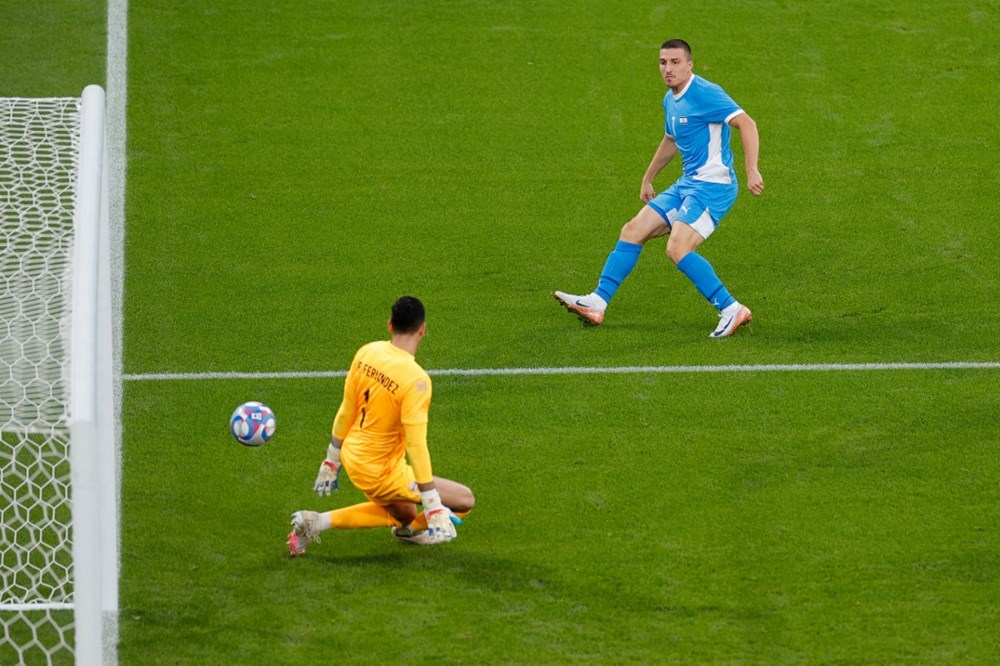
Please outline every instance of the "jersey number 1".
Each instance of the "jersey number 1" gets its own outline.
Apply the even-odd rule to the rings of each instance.
[[[363,428],[365,422],[366,416],[366,408],[362,406],[361,411],[361,419],[359,424],[359,428]],[[369,395],[370,389],[367,389],[364,394],[365,404],[369,401]]]

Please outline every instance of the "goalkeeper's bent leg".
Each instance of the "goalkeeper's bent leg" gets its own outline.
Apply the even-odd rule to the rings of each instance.
[[[386,508],[372,502],[366,502],[321,514],[327,521],[322,521],[332,529],[363,529],[368,528],[402,526],[400,522],[394,518]]]

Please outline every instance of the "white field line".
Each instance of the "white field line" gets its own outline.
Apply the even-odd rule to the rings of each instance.
[[[544,367],[455,369],[427,370],[431,376],[515,376],[538,375],[625,374],[679,374],[789,372],[886,371],[911,370],[1000,370],[1000,362],[940,362],[936,363],[845,363],[809,364],[710,365],[638,366],[606,367]],[[346,376],[346,370],[332,371],[262,372],[148,373],[127,374],[122,377],[127,381],[225,380],[234,379],[266,380],[271,379],[311,379],[338,378]]]

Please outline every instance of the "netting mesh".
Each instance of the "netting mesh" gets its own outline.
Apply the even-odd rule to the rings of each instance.
[[[79,98],[25,99],[0,98],[0,545],[0,664],[73,663],[72,573],[68,407],[69,339],[73,216],[80,130]]]

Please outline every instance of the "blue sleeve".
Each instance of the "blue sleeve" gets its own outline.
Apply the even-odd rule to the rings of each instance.
[[[736,112],[741,111],[741,107],[719,86],[714,83],[705,87],[699,99],[700,115],[708,122],[724,122]]]

